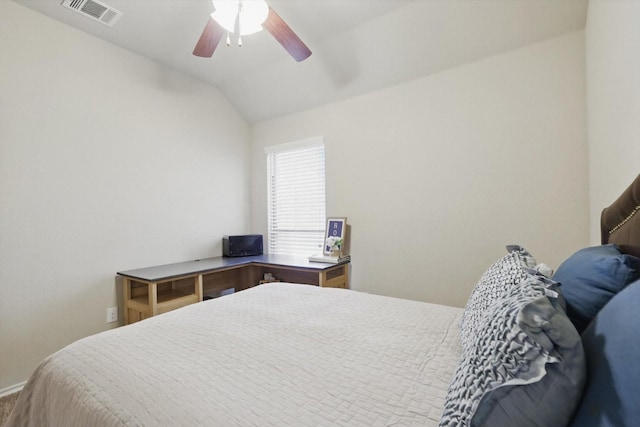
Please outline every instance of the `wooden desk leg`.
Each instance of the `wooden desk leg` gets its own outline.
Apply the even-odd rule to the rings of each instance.
[[[349,278],[349,264],[347,264],[344,266],[345,270],[345,289],[350,289]]]
[[[149,307],[151,312],[151,316],[154,316],[158,314],[157,299],[157,283],[155,282],[151,282],[149,283],[148,284],[148,291]]]
[[[325,287],[327,282],[326,273],[327,272],[323,271],[318,273],[318,283],[320,287]]]
[[[123,288],[124,301],[123,305],[124,317],[124,324],[127,325],[129,324],[129,302],[131,299],[131,282],[129,278],[123,277],[123,284],[124,290]]]
[[[199,302],[203,301],[203,276],[204,275],[200,274],[194,277],[194,287],[195,287],[194,291],[197,297]]]

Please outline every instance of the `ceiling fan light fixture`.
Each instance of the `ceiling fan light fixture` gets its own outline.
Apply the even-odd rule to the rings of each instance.
[[[211,15],[194,48],[193,55],[200,57],[211,58],[226,31],[227,35],[227,46],[231,43],[230,33],[238,33],[238,43],[242,46],[242,36],[260,31],[264,29],[298,62],[305,60],[313,53],[287,24],[264,0],[211,0],[215,9]]]
[[[269,7],[265,0],[212,0],[215,10],[211,16],[217,23],[230,33],[236,33],[236,20],[238,21],[239,31],[239,35],[246,35],[258,32],[263,29],[262,25],[268,17],[269,11]]]

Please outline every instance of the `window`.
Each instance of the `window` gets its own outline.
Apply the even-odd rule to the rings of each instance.
[[[268,176],[268,248],[270,254],[288,254],[308,256],[322,251],[325,227],[325,166],[324,141],[322,137],[306,140],[266,148]]]

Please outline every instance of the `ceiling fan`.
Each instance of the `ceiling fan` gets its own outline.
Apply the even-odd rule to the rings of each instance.
[[[211,15],[193,51],[193,55],[204,57],[211,57],[225,33],[227,34],[227,45],[230,45],[230,34],[238,34],[238,45],[242,45],[242,36],[250,34],[266,29],[284,48],[297,62],[303,61],[311,55],[311,51],[275,11],[263,0],[212,0],[215,10]]]

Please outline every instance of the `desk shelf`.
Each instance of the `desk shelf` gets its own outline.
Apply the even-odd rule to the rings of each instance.
[[[156,314],[161,314],[183,306],[198,302],[198,296],[192,293],[190,294],[180,290],[170,290],[159,291],[157,295],[157,305]],[[128,303],[128,309],[145,314],[149,318],[152,314],[152,309],[149,303],[148,295],[143,295],[131,299]]]
[[[124,289],[124,312],[125,324],[133,323],[140,320],[160,314],[191,304],[202,301],[202,274],[158,282],[145,281],[126,277],[123,279]]]

